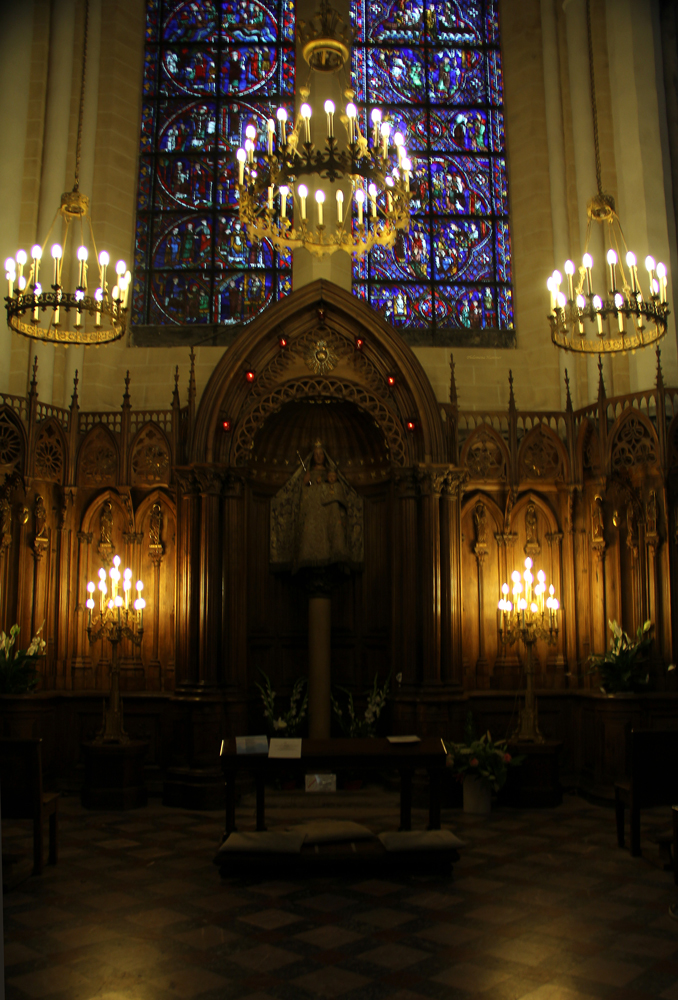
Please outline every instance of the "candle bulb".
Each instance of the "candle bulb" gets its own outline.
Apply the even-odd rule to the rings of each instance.
[[[667,271],[665,266],[662,262],[658,262],[656,269],[657,277],[659,281],[660,297],[661,304],[665,304],[667,300]]]
[[[556,302],[556,296],[555,285],[554,281],[553,276],[549,276],[546,283],[550,294],[550,312],[554,314]]]
[[[617,292],[614,297],[615,305],[617,309],[617,315],[619,332],[623,334],[624,332],[624,315],[622,311],[624,303],[624,299],[621,293]]]
[[[632,292],[635,294],[638,292],[637,261],[635,254],[629,250],[626,256],[626,262],[630,272]]]
[[[363,226],[363,204],[365,199],[365,195],[363,189],[356,189],[355,198],[357,204],[358,216],[358,226],[361,227]]]
[[[573,260],[567,260],[565,263],[564,268],[568,281],[568,298],[571,304],[574,300],[573,278],[575,271],[575,266]]]
[[[382,155],[385,160],[388,156],[388,150],[391,127],[390,123],[384,122],[381,126],[382,150]]]
[[[289,192],[289,188],[286,186],[282,186],[279,188],[280,196],[281,216],[281,220],[286,220],[286,208],[287,196]]]
[[[54,287],[57,288],[60,283],[60,276],[62,253],[62,248],[60,244],[56,243],[52,246],[51,252],[54,264]]]
[[[370,184],[368,189],[371,203],[371,215],[373,220],[376,220],[377,216],[377,188],[375,184]]]
[[[84,290],[86,287],[86,271],[87,267],[88,251],[85,246],[81,246],[78,250],[77,256],[79,263],[79,275],[78,286]]]
[[[39,282],[39,268],[42,255],[42,248],[37,244],[32,247],[31,254],[33,262],[33,281],[36,286]]]
[[[373,145],[374,149],[378,149],[380,128],[382,116],[381,110],[377,108],[374,108],[371,113],[371,118],[373,125]]]
[[[248,153],[248,159],[251,164],[254,160],[254,153],[256,137],[256,127],[251,123],[247,125],[245,130],[246,140],[245,148]]]
[[[317,208],[318,227],[321,228],[324,224],[323,207],[325,199],[325,193],[320,189],[315,192]]]
[[[402,164],[404,175],[405,190],[409,193],[410,187],[410,172],[412,168],[412,164],[409,158],[405,157]]]
[[[287,110],[281,107],[277,109],[276,116],[280,126],[281,138],[281,144],[283,148],[287,146],[286,123],[288,119]]]
[[[578,294],[576,299],[578,310],[578,318],[579,334],[584,335],[583,311],[586,307],[586,299],[582,294]]]
[[[16,261],[18,268],[18,286],[20,290],[23,288],[22,282],[23,274],[23,269],[27,261],[27,253],[21,249],[16,253]]]
[[[601,311],[603,303],[601,298],[596,294],[593,298],[593,306],[595,311],[597,327],[598,336],[603,337],[603,327]]]
[[[297,190],[300,200],[301,218],[304,223],[306,220],[306,201],[308,193],[308,188],[303,184],[298,184]]]
[[[333,120],[335,109],[334,101],[327,99],[324,104],[324,109],[327,116],[327,133],[328,139],[333,138]]]
[[[592,277],[591,273],[593,265],[593,257],[588,253],[584,253],[582,261],[586,271],[587,293],[588,297],[592,295]]]
[[[402,165],[402,160],[405,155],[404,138],[401,132],[397,131],[394,136],[394,143],[396,147],[398,166],[401,167]]]
[[[8,282],[8,297],[12,298],[13,292],[13,285],[16,278],[15,262],[13,258],[7,258],[5,264],[6,274],[6,278]]]
[[[653,296],[653,286],[654,278],[655,262],[652,256],[648,255],[646,258],[645,265],[648,272],[650,289],[650,295]]]
[[[36,323],[39,318],[39,307],[37,303],[38,298],[42,293],[42,286],[38,283],[34,283],[34,300],[33,319]]]
[[[268,209],[271,213],[273,210],[274,190],[274,186],[268,186]]]
[[[273,156],[273,143],[275,127],[275,122],[273,119],[269,118],[267,122],[267,151],[269,156]]]
[[[607,259],[609,267],[610,281],[610,293],[614,296],[616,289],[616,265],[618,260],[617,255],[614,249],[610,248],[607,253]]]
[[[312,114],[312,107],[307,103],[301,104],[300,113],[305,125],[306,144],[311,144],[311,133],[310,122]]]
[[[238,182],[241,187],[244,183],[244,170],[245,162],[247,158],[247,154],[244,148],[239,148],[236,155],[238,161],[239,173],[239,180]]]
[[[348,121],[348,138],[350,144],[354,144],[356,140],[355,135],[355,130],[357,111],[355,104],[349,102],[346,107],[346,113]]]
[[[337,221],[339,225],[343,224],[343,209],[344,195],[342,189],[337,189],[336,195],[337,215]]]

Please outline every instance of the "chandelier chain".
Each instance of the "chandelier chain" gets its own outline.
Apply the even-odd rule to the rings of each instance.
[[[79,190],[79,173],[81,157],[83,123],[84,113],[85,87],[88,40],[89,14],[89,0],[85,0],[85,11],[84,22],[80,96],[78,115],[78,122],[75,167],[75,175],[74,190]]]
[[[590,83],[591,105],[593,127],[595,158],[596,177],[598,193],[601,197],[603,195],[601,171],[601,165],[599,141],[597,108],[595,86],[593,45],[591,19],[591,0],[586,0],[587,36]]]

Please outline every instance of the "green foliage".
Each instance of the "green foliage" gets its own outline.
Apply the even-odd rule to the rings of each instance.
[[[649,683],[649,675],[644,663],[646,651],[652,643],[652,622],[648,620],[637,630],[635,642],[624,632],[616,621],[608,621],[612,633],[609,650],[603,655],[593,654],[589,657],[590,673],[600,675],[602,691],[609,694],[623,692],[636,692],[645,690]]]
[[[276,715],[275,705],[276,693],[273,689],[269,677],[260,669],[264,681],[264,685],[254,682],[260,693],[263,704],[264,717],[270,735],[278,737],[298,737],[306,714],[308,702],[307,681],[305,677],[298,678],[293,687],[290,699],[290,707],[286,714]]]
[[[390,674],[381,689],[378,685],[378,677],[375,675],[372,689],[367,698],[367,707],[362,718],[357,718],[353,695],[349,690],[338,685],[335,690],[346,696],[344,707],[333,691],[331,695],[332,708],[341,728],[343,734],[347,737],[376,737],[377,724],[388,695],[390,680]]]
[[[38,656],[42,654],[46,644],[40,635],[42,626],[38,629],[27,650],[20,650],[15,648],[15,643],[20,630],[19,626],[15,624],[11,627],[9,635],[0,632],[0,694],[23,694],[31,692],[36,686],[38,682],[38,674],[34,665]]]
[[[489,731],[477,739],[472,711],[467,714],[464,732],[464,742],[459,744],[451,743],[446,744],[448,753],[447,764],[462,781],[467,776],[477,777],[494,791],[498,791],[506,782],[508,767],[519,765],[525,760],[524,755],[514,757],[508,752],[506,740],[494,742]]]

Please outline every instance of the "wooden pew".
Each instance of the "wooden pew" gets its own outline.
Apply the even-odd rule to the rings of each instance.
[[[641,856],[640,837],[640,809],[666,805],[670,806],[678,804],[678,730],[655,730],[635,729],[630,732],[629,759],[629,779],[615,784],[615,804],[618,845],[623,848],[625,841],[625,807],[629,807],[630,816],[631,852],[633,856]]]
[[[44,820],[49,817],[49,864],[56,864],[58,856],[58,813],[59,793],[44,793],[42,778],[41,739],[22,739],[0,738],[0,807],[3,819],[33,819],[34,863],[33,874],[41,874],[43,869],[43,846]]]

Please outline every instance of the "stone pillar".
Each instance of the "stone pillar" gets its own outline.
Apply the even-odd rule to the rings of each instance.
[[[583,250],[587,224],[587,204],[597,191],[590,80],[586,15],[586,0],[564,0],[563,7],[566,17],[566,22],[570,99],[574,117],[572,132],[573,136],[579,228],[581,247],[572,247],[571,253],[580,256],[574,263],[579,264]],[[604,287],[603,279],[607,273],[601,227],[596,224],[592,228],[589,248],[594,260],[594,272],[600,289]],[[596,398],[598,382],[597,355],[586,359],[588,399],[580,399],[580,405],[593,402]],[[605,366],[607,379],[610,385],[609,367]]]
[[[331,682],[331,596],[327,593],[311,593],[309,600],[309,733],[310,739],[329,739],[331,719],[330,686]]]
[[[678,257],[671,190],[671,167],[663,81],[661,43],[658,6],[653,0],[605,0],[615,162],[617,167],[617,209],[621,217],[627,242],[641,264],[649,253],[666,264],[668,271],[668,299],[675,304],[678,285],[672,278],[678,274]],[[630,392],[641,391],[653,385],[655,357],[652,350],[641,350],[629,357]],[[678,377],[678,359],[675,318],[673,309],[668,320],[667,335],[660,346],[667,384],[675,384]]]
[[[45,238],[60,202],[62,193],[73,184],[67,184],[67,163],[75,50],[74,43],[76,0],[61,0],[52,6],[49,46],[49,69],[47,87],[43,157],[43,171],[40,182],[40,192],[36,238],[40,241]],[[48,404],[53,403],[55,346],[37,342],[32,353],[37,354],[40,373],[40,389],[41,401]],[[57,222],[53,235],[55,241],[61,242],[61,225]]]
[[[26,0],[20,4],[6,2],[0,5],[0,92],[3,96],[0,112],[0,132],[3,137],[3,154],[0,158],[0,189],[3,193],[3,209],[0,215],[0,262],[13,255],[20,249],[19,234],[21,207],[21,188],[23,175],[29,101],[29,88],[32,59],[34,0]],[[0,392],[10,393],[12,334],[3,316],[0,326]],[[7,294],[6,283],[3,288],[3,296]],[[1,276],[4,282],[4,270]]]

